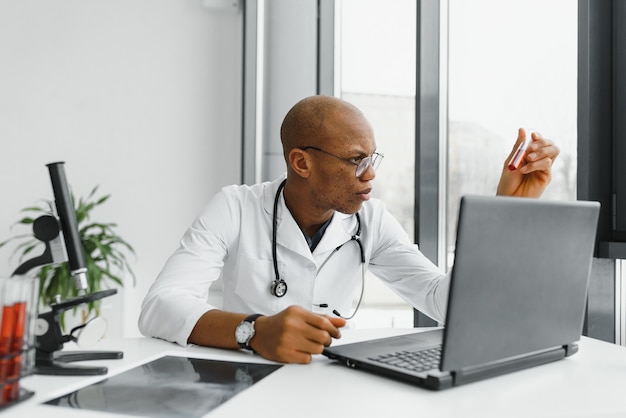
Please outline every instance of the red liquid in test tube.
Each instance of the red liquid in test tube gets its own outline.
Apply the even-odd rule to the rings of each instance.
[[[2,309],[2,320],[0,326],[0,383],[4,384],[9,376],[9,367],[11,363],[11,359],[9,355],[11,350],[12,338],[15,326],[15,311],[12,305],[5,305]],[[0,393],[0,405],[4,405],[9,401],[12,389],[12,386],[7,384],[2,389],[2,393]]]
[[[519,146],[513,156],[508,163],[507,167],[509,171],[515,171],[518,167],[526,153],[528,147],[532,141],[532,133],[528,133],[526,138]]]
[[[11,346],[11,352],[13,355],[8,366],[7,380],[12,380],[12,383],[9,383],[5,389],[8,393],[8,400],[12,401],[17,399],[19,395],[19,380],[21,372],[23,343],[24,339],[24,334],[26,319],[26,301],[21,302],[17,302],[13,305],[14,317],[14,325]]]

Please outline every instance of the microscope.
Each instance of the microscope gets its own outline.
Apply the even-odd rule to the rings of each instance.
[[[106,322],[101,318],[97,317],[71,330],[69,334],[63,335],[60,319],[60,313],[82,304],[92,302],[117,293],[116,289],[111,289],[88,294],[87,269],[82,244],[80,239],[76,217],[64,170],[64,162],[47,163],[53,190],[57,215],[42,215],[33,222],[33,236],[45,244],[45,250],[41,255],[25,261],[13,272],[12,276],[24,275],[33,268],[49,264],[55,264],[67,261],[70,272],[74,279],[79,296],[63,300],[58,299],[50,304],[51,311],[38,314],[35,325],[36,347],[34,373],[49,375],[102,375],[108,372],[107,367],[78,366],[70,363],[78,361],[109,359],[121,359],[124,353],[113,351],[77,351],[59,352],[66,342],[96,342],[103,336],[106,329]]]

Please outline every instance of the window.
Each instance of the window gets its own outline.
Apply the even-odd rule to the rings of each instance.
[[[416,2],[412,0],[340,0],[337,5],[338,29],[336,33],[336,45],[338,49],[340,73],[338,79],[339,96],[361,109],[372,125],[375,133],[378,150],[385,154],[385,158],[378,170],[372,195],[384,201],[391,212],[412,236],[414,228],[414,162],[415,133],[416,11]],[[376,278],[369,275],[366,280],[364,302],[354,320],[357,326],[412,326],[413,320],[412,308],[392,292]]]
[[[447,67],[442,67],[440,76],[447,84],[447,108],[446,123],[445,179],[446,224],[444,241],[447,255],[445,269],[450,268],[453,260],[457,213],[460,197],[465,194],[495,194],[502,164],[514,144],[519,127],[535,129],[558,144],[562,151],[553,168],[553,181],[543,198],[572,200],[576,198],[576,163],[577,3],[565,0],[448,0],[441,9],[447,19],[447,33],[440,37],[448,41],[440,46],[440,54],[447,56]],[[386,155],[375,182],[374,196],[381,198],[411,236],[414,230],[415,111],[416,75],[417,2],[410,0],[342,0],[337,2],[338,91],[340,96],[359,107],[373,125],[379,150]],[[391,309],[406,312],[408,306],[374,278],[368,278],[363,309]],[[392,322],[398,322],[398,314],[391,314]]]
[[[556,142],[561,152],[553,167],[553,181],[542,197],[547,199],[576,200],[577,122],[577,2],[565,0],[448,0],[448,40],[449,44],[448,69],[447,229],[446,240],[449,268],[453,257],[457,213],[460,197],[465,194],[493,194],[496,189],[502,164],[513,146],[519,127],[534,129]]]

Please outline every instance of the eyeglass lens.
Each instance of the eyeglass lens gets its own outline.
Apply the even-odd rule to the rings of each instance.
[[[365,172],[370,165],[376,170],[380,164],[383,154],[375,153],[370,156],[362,159],[356,169],[356,176],[359,177]]]

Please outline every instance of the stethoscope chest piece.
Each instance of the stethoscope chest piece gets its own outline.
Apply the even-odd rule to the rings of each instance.
[[[287,286],[286,282],[282,279],[278,279],[280,280],[274,280],[274,281],[271,286],[271,292],[274,296],[279,297],[279,298],[284,296],[287,292]]]

